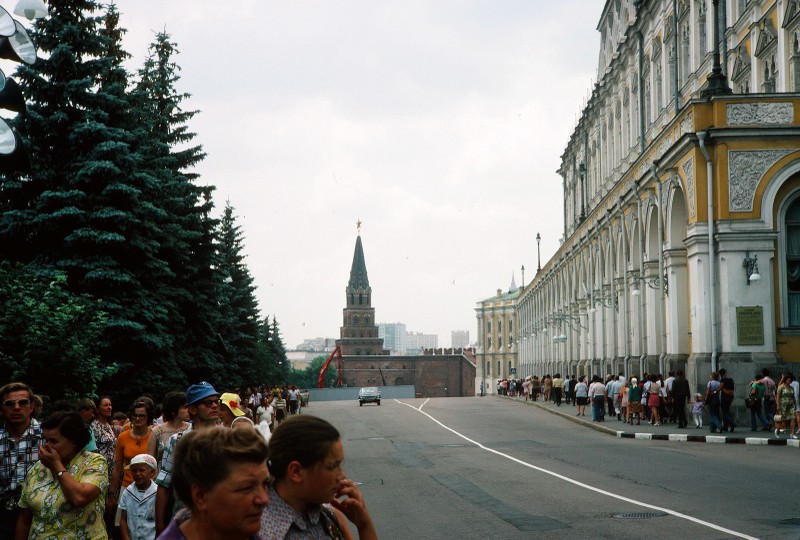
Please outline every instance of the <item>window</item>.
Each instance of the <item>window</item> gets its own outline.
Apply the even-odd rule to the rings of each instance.
[[[786,241],[786,287],[788,298],[788,327],[800,327],[800,197],[793,201],[787,210],[785,219]]]
[[[503,344],[503,340],[502,336],[498,336],[498,348],[502,348]]]
[[[510,319],[508,322],[508,332],[509,334],[513,333],[513,319]]]

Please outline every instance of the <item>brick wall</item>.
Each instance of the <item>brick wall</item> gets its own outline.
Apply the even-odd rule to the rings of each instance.
[[[411,384],[415,386],[417,394],[422,397],[475,396],[476,365],[464,355],[437,355],[428,356],[343,356],[343,381],[349,386],[391,386]]]

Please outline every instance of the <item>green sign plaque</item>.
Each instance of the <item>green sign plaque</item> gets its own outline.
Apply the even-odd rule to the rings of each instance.
[[[763,310],[762,306],[740,306],[736,308],[737,331],[738,345],[764,345],[763,315]]]

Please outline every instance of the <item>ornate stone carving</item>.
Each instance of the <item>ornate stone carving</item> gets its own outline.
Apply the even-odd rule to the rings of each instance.
[[[756,189],[765,172],[781,158],[797,150],[795,149],[781,149],[779,150],[752,150],[730,151],[728,162],[729,192],[729,212],[752,212]]]
[[[762,102],[758,103],[742,103],[728,104],[726,108],[728,125],[790,125],[794,122],[793,104],[789,102]]]
[[[691,133],[693,129],[693,116],[692,112],[688,113],[680,123],[680,134],[683,135],[687,133]]]
[[[696,216],[695,185],[694,167],[693,158],[691,158],[682,165],[682,169],[684,177],[686,180],[689,211],[689,216],[693,218]]]

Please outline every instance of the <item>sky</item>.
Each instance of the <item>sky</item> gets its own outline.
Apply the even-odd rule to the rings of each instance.
[[[167,31],[178,45],[179,91],[192,94],[184,108],[199,111],[190,124],[208,157],[196,168],[203,183],[216,185],[215,202],[220,211],[229,201],[243,230],[245,260],[254,278],[262,316],[276,317],[288,349],[310,337],[338,337],[359,221],[377,322],[405,322],[408,331],[439,334],[439,346],[450,346],[450,330],[469,330],[472,342],[476,339],[476,302],[508,289],[511,281],[530,283],[537,266],[536,233],[540,233],[542,267],[558,248],[563,229],[560,159],[596,75],[600,38],[596,28],[604,3],[598,0],[329,1],[291,0],[117,0],[132,70],[139,68],[157,31]]]

